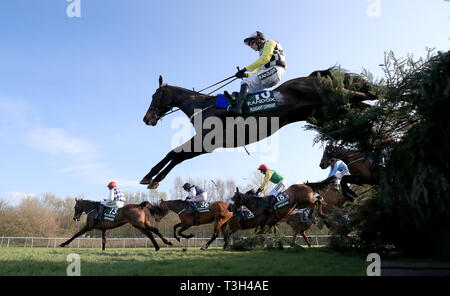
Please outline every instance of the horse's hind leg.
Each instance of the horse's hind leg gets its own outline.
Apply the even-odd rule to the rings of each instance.
[[[228,247],[229,243],[229,239],[231,234],[230,235],[231,230],[227,229],[227,227],[228,223],[222,224],[221,231],[224,237],[224,244],[223,248],[226,249]]]
[[[107,238],[106,234],[106,230],[102,230],[102,248],[103,252],[105,250],[106,242],[106,238]]]
[[[93,228],[89,227],[86,225],[77,233],[71,238],[65,242],[59,245],[60,247],[64,247],[72,242],[73,240],[82,235]]]
[[[206,250],[210,245],[218,236],[220,230],[225,224],[227,220],[224,219],[224,221],[216,221],[214,228],[214,232],[210,240],[202,247],[201,246],[201,250]]]
[[[301,232],[302,237],[303,237],[306,242],[309,248],[310,246],[311,248],[311,244],[309,239],[306,235],[304,230],[303,232]]]

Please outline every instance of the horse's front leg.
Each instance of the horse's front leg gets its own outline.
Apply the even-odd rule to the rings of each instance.
[[[60,247],[64,247],[72,242],[73,240],[82,235],[91,229],[91,227],[88,227],[86,224],[82,229],[71,238],[65,242],[59,245]]]
[[[203,151],[199,152],[188,152],[182,151],[178,153],[177,153],[164,170],[159,173],[150,184],[148,187],[150,189],[155,189],[159,186],[159,182],[163,180],[172,169],[177,165],[186,160],[203,154],[208,152]]]
[[[174,150],[172,150],[156,165],[152,168],[148,174],[140,181],[140,184],[144,185],[151,184],[152,182],[152,177],[159,173],[167,164],[168,163],[175,157],[176,153]]]
[[[172,245],[172,243],[162,236],[163,235],[159,232],[158,228],[154,227],[150,225],[146,225],[147,229],[154,233],[159,237],[160,237],[163,242],[167,245],[173,246]]]
[[[341,179],[340,183],[344,197],[351,202],[357,197],[356,193],[351,190],[348,185],[349,183],[351,184],[355,184],[362,185],[362,184],[358,178],[354,178],[356,177],[350,175],[346,175]]]
[[[191,227],[191,225],[184,225],[184,227],[183,225],[179,231],[178,230],[178,235],[179,235],[184,238],[187,239],[189,239],[195,236],[192,234],[187,235],[183,234],[184,231]]]

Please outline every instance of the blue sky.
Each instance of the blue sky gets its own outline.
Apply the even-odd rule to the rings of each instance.
[[[424,55],[426,46],[448,51],[450,32],[450,1],[430,0],[267,1],[209,1],[81,0],[81,17],[68,18],[66,9],[70,3],[64,0],[2,0],[0,7],[0,196],[15,204],[23,194],[39,195],[50,191],[62,197],[83,195],[96,201],[107,196],[107,181],[116,180],[125,191],[146,191],[138,182],[170,149],[171,141],[178,130],[170,128],[174,119],[185,116],[178,112],[167,117],[155,127],[146,127],[142,119],[158,86],[157,77],[162,74],[166,83],[173,85],[199,89],[234,74],[237,66],[244,67],[257,59],[257,54],[241,42],[247,35],[256,30],[264,32],[268,38],[277,40],[284,46],[288,67],[283,81],[307,75],[312,71],[338,64],[357,73],[364,67],[378,77],[382,75],[380,68],[385,51],[392,50],[400,57],[412,52],[416,56]],[[267,152],[252,152],[249,157],[242,149],[232,152],[217,152],[189,160],[177,166],[160,185],[159,190],[170,192],[175,176],[199,178],[233,178],[242,185],[261,162],[282,172],[290,184],[326,178],[328,171],[318,167],[323,147],[313,144],[314,133],[305,131],[301,122],[282,128],[277,134],[279,144],[275,162]],[[237,81],[226,88],[230,91],[240,88]]]

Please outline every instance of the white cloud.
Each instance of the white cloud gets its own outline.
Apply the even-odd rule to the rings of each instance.
[[[111,177],[111,173],[107,163],[101,161],[102,155],[101,151],[97,144],[85,138],[76,135],[68,129],[63,127],[57,127],[45,125],[42,120],[39,107],[35,106],[29,101],[19,98],[12,98],[0,95],[0,142],[12,145],[25,145],[31,149],[41,151],[52,155],[59,156],[58,161],[61,161],[61,168],[56,171],[63,175],[75,176],[96,184],[107,184],[106,182],[114,180],[123,186],[138,187],[139,181],[131,180],[115,177]],[[25,196],[29,193],[14,192],[10,194],[11,198]]]
[[[95,158],[98,154],[97,149],[94,144],[84,139],[72,136],[65,130],[61,128],[40,127],[28,131],[25,135],[25,142],[30,146],[37,149],[55,154],[68,154],[80,157],[81,159],[86,160]]]

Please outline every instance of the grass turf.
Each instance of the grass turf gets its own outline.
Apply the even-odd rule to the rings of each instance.
[[[62,249],[32,248],[0,248],[0,276],[65,276],[68,264],[67,256],[72,253],[78,254],[81,259],[81,276],[110,276],[114,275],[127,276],[171,275],[194,276],[210,276],[214,275],[231,276],[296,275],[365,275],[368,262],[359,255],[338,253],[324,248],[287,248],[279,250],[225,251],[220,248],[211,248],[205,251],[201,251],[196,248],[191,248],[184,252],[179,248],[163,248],[156,253],[153,248],[123,249],[107,249],[103,252],[99,249],[86,249],[66,248]]]

